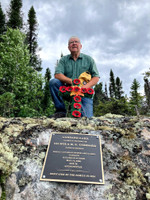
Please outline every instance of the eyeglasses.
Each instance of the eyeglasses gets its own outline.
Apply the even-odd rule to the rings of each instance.
[[[69,42],[69,44],[73,44],[73,43],[77,44],[81,42],[78,41],[73,41]]]

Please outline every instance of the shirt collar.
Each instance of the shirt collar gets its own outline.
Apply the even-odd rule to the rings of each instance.
[[[81,52],[78,58],[78,59],[82,59],[83,58],[83,54]],[[70,53],[69,59],[72,59],[72,55]]]

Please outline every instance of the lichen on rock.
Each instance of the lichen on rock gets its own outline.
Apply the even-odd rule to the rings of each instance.
[[[13,151],[7,146],[3,146],[3,144],[0,144],[0,156],[1,154],[0,163],[0,171],[4,173],[4,174],[8,174],[16,170],[16,163],[18,159],[18,158],[14,156]]]
[[[108,114],[100,117],[93,117],[89,119],[84,117],[80,119],[68,118],[62,118],[55,120],[44,117],[38,118],[0,118],[0,175],[4,176],[7,184],[0,182],[0,194],[4,194],[6,196],[6,200],[48,200],[52,199],[61,200],[108,200],[106,199],[115,200],[146,200],[150,199],[150,161],[149,154],[150,148],[149,144],[150,140],[150,118],[146,117],[132,117]],[[40,176],[50,135],[57,132],[62,133],[70,133],[99,135],[101,139],[104,171],[105,185],[99,185],[77,184],[53,182],[40,182]]]

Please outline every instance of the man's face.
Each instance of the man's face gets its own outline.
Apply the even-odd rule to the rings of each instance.
[[[83,47],[82,46],[78,38],[71,38],[68,45],[68,49],[69,49],[71,53],[77,52],[77,53],[81,51],[79,50]]]

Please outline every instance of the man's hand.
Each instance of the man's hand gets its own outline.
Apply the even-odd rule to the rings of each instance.
[[[87,84],[82,86],[82,88],[90,88],[97,84],[98,80],[99,82],[99,77],[93,77]]]

